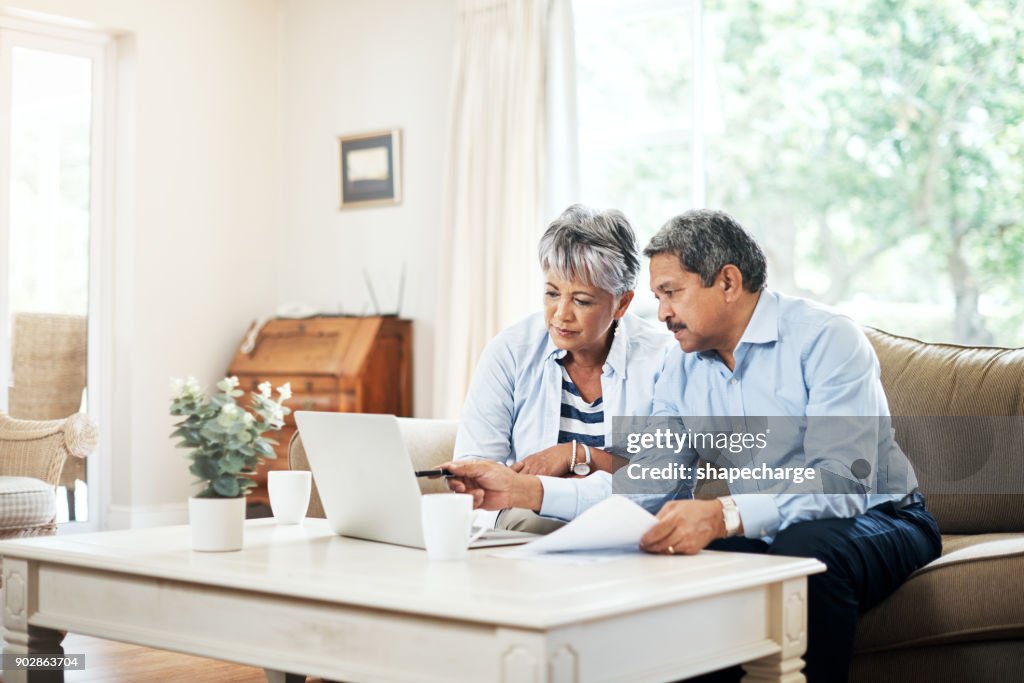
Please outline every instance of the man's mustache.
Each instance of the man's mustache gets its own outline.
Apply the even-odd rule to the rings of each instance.
[[[685,328],[687,326],[681,322],[674,322],[670,320],[666,322],[666,326],[673,334]]]

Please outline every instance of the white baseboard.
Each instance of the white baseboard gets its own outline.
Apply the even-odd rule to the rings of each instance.
[[[105,528],[109,530],[136,528],[145,528],[163,526],[186,524],[188,520],[187,500],[179,503],[170,503],[155,505],[111,505],[107,508],[106,515]]]

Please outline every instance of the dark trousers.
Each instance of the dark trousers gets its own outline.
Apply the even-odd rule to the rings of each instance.
[[[923,503],[915,503],[902,508],[889,504],[880,505],[854,518],[817,520],[794,524],[781,531],[770,545],[760,540],[736,537],[714,541],[708,548],[714,550],[816,558],[827,566],[827,571],[808,577],[808,643],[805,674],[809,683],[840,683],[847,680],[857,622],[860,615],[894,592],[912,572],[936,558],[941,552],[941,540],[937,525]],[[709,675],[706,680],[737,680],[743,671],[738,668]]]

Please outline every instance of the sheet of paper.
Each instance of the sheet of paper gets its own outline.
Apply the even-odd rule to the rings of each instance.
[[[589,509],[575,519],[556,531],[508,552],[507,556],[519,556],[543,553],[598,550],[613,548],[631,548],[637,550],[640,539],[657,522],[656,517],[624,496],[613,495]]]

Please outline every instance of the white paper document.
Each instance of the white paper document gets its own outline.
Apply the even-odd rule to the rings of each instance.
[[[502,553],[506,557],[519,557],[544,553],[591,551],[618,548],[618,549],[639,551],[639,540],[657,521],[655,516],[627,498],[617,495],[613,495],[589,509],[561,528],[539,539]]]

